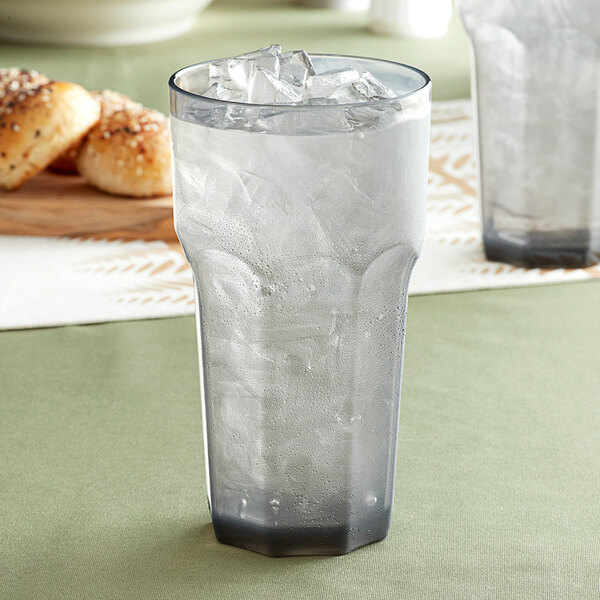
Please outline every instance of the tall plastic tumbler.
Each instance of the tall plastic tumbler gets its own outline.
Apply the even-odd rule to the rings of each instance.
[[[317,55],[312,57],[317,72],[349,66],[369,71],[398,95],[394,98],[353,104],[255,105],[208,99],[193,92],[206,77],[207,62],[181,70],[170,78],[176,229],[195,278],[198,334],[209,503],[217,540],[271,555],[343,554],[387,536],[392,506],[403,347],[409,277],[421,248],[424,231],[431,88],[429,77],[417,69],[396,63],[361,58]]]
[[[485,252],[489,259],[530,267],[583,267],[600,261],[600,22],[600,2],[596,0],[460,0],[460,11],[472,45],[472,87],[477,109],[480,177]]]

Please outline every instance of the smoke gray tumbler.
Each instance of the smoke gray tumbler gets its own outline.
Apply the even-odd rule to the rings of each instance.
[[[488,258],[527,267],[585,267],[600,260],[600,101],[600,2],[596,0],[563,0],[558,2],[543,0],[461,0],[460,7],[464,23],[472,43],[472,90],[476,100],[479,142],[479,163],[485,252]]]
[[[312,56],[317,72],[348,66],[368,71],[399,95],[395,98],[344,105],[253,105],[210,99],[194,93],[206,76],[206,63],[179,70],[170,80],[176,230],[194,274],[197,297],[197,316],[209,502],[217,540],[271,555],[342,554],[387,536],[392,505],[407,292],[410,275],[422,244],[425,217],[431,84],[422,71],[392,62],[333,56]]]

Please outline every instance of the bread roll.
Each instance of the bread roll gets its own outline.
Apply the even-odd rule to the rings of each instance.
[[[101,190],[112,194],[136,197],[145,197],[171,194],[172,190],[170,144],[167,118],[159,112],[144,108],[135,107],[117,111],[110,115],[103,116],[86,138],[77,156],[77,167],[80,174],[91,184]]]
[[[78,151],[83,141],[82,137],[64,151],[61,155],[52,162],[48,167],[51,171],[67,175],[77,175],[78,173],[76,166],[76,159]]]
[[[101,116],[109,116],[118,110],[122,110],[128,108],[142,108],[141,104],[135,102],[125,95],[109,90],[91,92],[92,96],[100,102]],[[60,155],[50,166],[50,170],[65,174],[77,174],[76,157],[83,140],[82,138]]]
[[[100,104],[86,91],[78,85],[66,82],[50,81],[34,72],[15,69],[2,69],[0,73],[0,189],[14,190],[38,172],[44,169],[59,155],[72,144],[81,138],[100,118]]]
[[[13,67],[11,68],[0,68],[0,110],[12,102],[21,94],[29,94],[32,89],[49,82],[49,79],[44,75],[33,70],[29,71]]]

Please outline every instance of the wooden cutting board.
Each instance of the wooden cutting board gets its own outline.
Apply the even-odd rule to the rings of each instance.
[[[172,196],[138,199],[113,196],[101,193],[85,183],[83,179],[77,176],[60,175],[45,171],[31,179],[15,192],[0,192],[0,234],[44,236],[77,236],[116,239],[140,239],[173,241],[177,240],[173,224]]]

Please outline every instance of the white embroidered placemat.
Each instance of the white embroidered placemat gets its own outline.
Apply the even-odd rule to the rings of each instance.
[[[194,294],[191,274],[181,253],[161,242],[88,240],[61,238],[0,236],[0,329],[11,329],[187,315],[194,312]],[[470,104],[468,100],[433,103],[430,172],[425,243],[411,281],[410,294],[423,294],[583,280],[600,276],[600,268],[595,266],[584,269],[529,270],[485,261],[481,242],[479,208],[476,199],[476,178]]]

